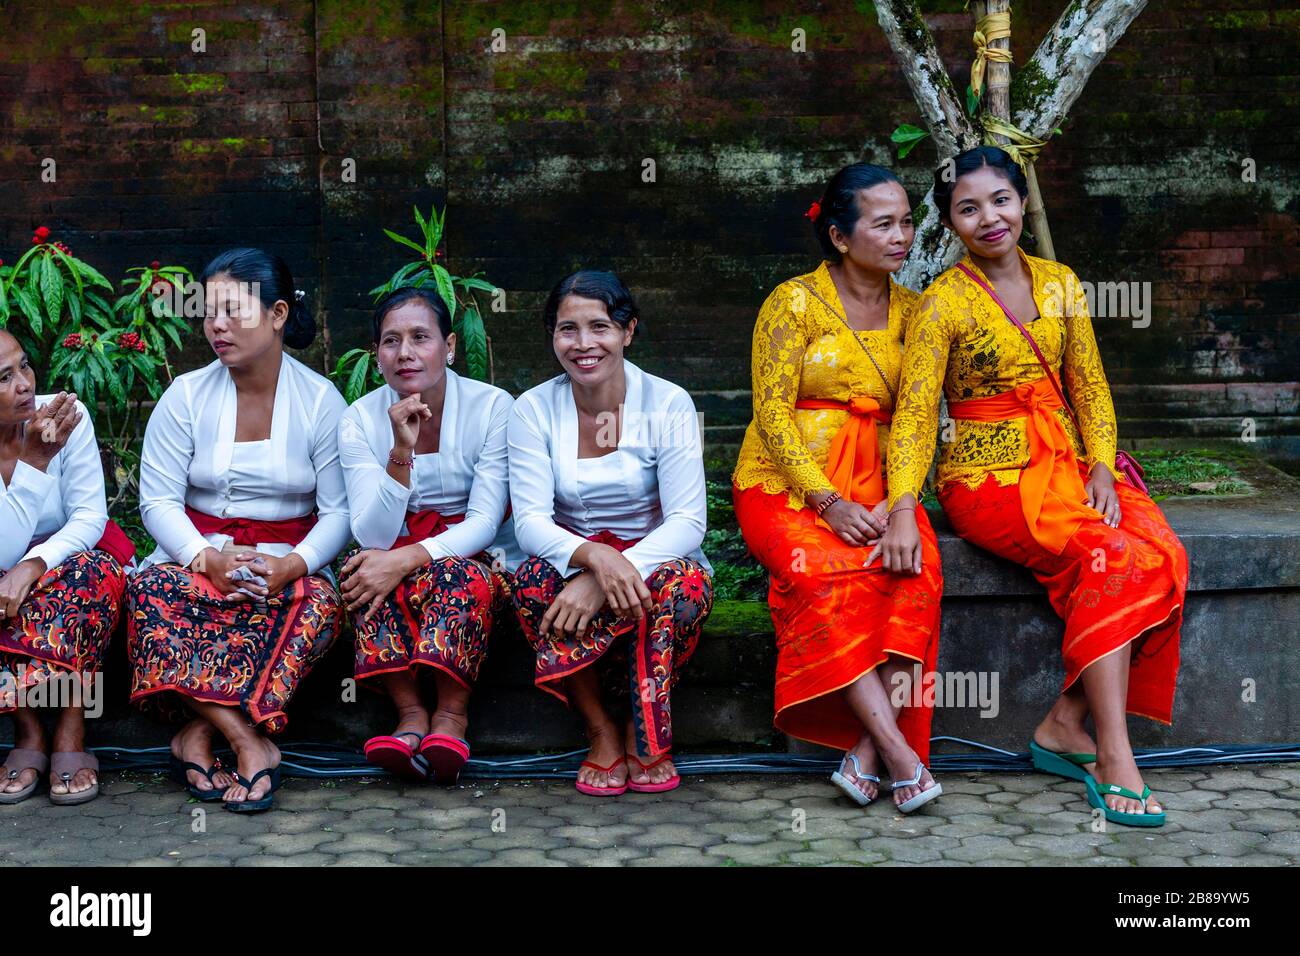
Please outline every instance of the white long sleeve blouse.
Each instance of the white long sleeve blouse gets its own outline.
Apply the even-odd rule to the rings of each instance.
[[[283,542],[257,542],[256,549],[280,557],[294,552],[303,559],[310,575],[321,571],[332,578],[328,566],[347,543],[350,533],[345,484],[338,454],[337,427],[347,402],[329,381],[286,353],[282,358],[273,407],[270,438],[261,442],[234,442],[238,399],[233,378],[219,360],[177,377],[161,396],[147,423],[141,459],[140,506],[142,521],[159,546],[138,568],[171,561],[187,566],[205,547],[221,548],[232,539],[227,534],[202,535],[184,512],[185,505],[210,515],[268,521],[289,519],[317,511],[317,521],[306,537],[293,548]]]
[[[405,523],[406,513],[434,510],[445,516],[464,514],[464,520],[419,542],[432,560],[447,557],[471,557],[485,551],[512,574],[524,557],[515,540],[512,518],[505,516],[509,500],[506,431],[512,399],[507,392],[494,386],[460,376],[448,368],[438,452],[415,455],[409,488],[387,474],[387,463],[394,441],[388,410],[403,396],[386,384],[361,397],[344,412],[339,422],[339,448],[351,515],[351,533],[363,548],[390,549],[398,537],[409,533]]]
[[[7,485],[0,479],[4,494],[0,499],[0,569],[8,571],[23,560],[40,557],[51,570],[76,552],[91,550],[102,536],[108,519],[103,471],[92,422],[83,403],[78,400],[74,404],[83,417],[43,472],[19,460]],[[47,406],[57,395],[36,396],[35,407]]]
[[[677,385],[647,373],[625,360],[626,393],[618,448],[597,459],[578,459],[578,421],[571,383],[563,374],[522,394],[512,408],[508,429],[510,489],[517,539],[523,551],[546,559],[566,577],[578,569],[570,564],[574,552],[587,541],[586,536],[605,530],[623,539],[642,539],[623,553],[645,579],[661,564],[684,557],[695,560],[712,574],[712,569],[701,550],[707,518],[706,490],[699,425],[692,398]]]

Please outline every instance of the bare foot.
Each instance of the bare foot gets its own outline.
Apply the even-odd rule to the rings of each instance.
[[[15,713],[15,736],[14,749],[34,750],[43,753],[48,753],[43,727],[31,710],[20,708]],[[0,774],[0,793],[15,793],[29,786],[40,777],[37,771],[29,768],[22,771],[15,777],[10,779],[7,769]]]
[[[902,742],[897,746],[881,753],[892,780],[910,780],[915,774],[919,760],[914,750]],[[935,782],[927,767],[923,769],[922,775],[918,784],[899,787],[892,791],[894,801],[897,806],[933,787]]]
[[[85,751],[84,715],[80,708],[75,709],[68,707],[61,712],[53,737],[52,746],[52,753],[77,753]],[[93,787],[98,779],[96,770],[89,768],[82,768],[75,772],[69,781],[65,781],[51,772],[50,781],[50,792],[59,795],[80,793]]]
[[[591,747],[586,759],[597,766],[609,767],[623,756],[623,745],[616,727],[613,723],[603,726],[588,727],[588,736]],[[596,770],[591,767],[580,767],[577,781],[597,789],[619,789],[627,782],[627,765],[622,761],[608,771]]]
[[[625,729],[625,747],[630,775],[630,781],[640,785],[664,783],[677,773],[672,758],[667,755],[660,755],[662,762],[648,768],[642,765],[652,763],[658,758],[647,758],[643,763],[638,756],[634,725],[630,720]]]
[[[202,767],[213,767],[218,763],[213,747],[215,729],[205,720],[196,717],[180,729],[171,742],[171,754],[183,762],[191,762]],[[200,791],[225,790],[235,783],[232,773],[221,767],[214,772],[211,779],[206,775],[191,769],[186,772],[186,781]]]
[[[279,767],[281,758],[280,751],[276,745],[254,731],[250,731],[248,736],[230,742],[236,754],[238,774],[249,780],[262,769]],[[222,797],[225,802],[257,801],[266,796],[271,786],[271,780],[267,774],[255,782],[251,791],[235,781]]]
[[[857,744],[845,754],[845,759],[851,754],[855,755],[864,774],[879,776],[880,759],[876,749],[869,735],[863,734]],[[880,788],[876,782],[858,777],[855,772],[853,763],[846,759],[842,761],[840,773],[869,800],[875,800]]]
[[[1059,753],[1096,753],[1097,745],[1088,733],[1082,720],[1076,723],[1063,721],[1058,718],[1054,709],[1043,720],[1034,732],[1033,741],[1045,749]],[[1081,765],[1085,771],[1095,776],[1095,762]]]
[[[467,714],[463,711],[453,711],[439,707],[433,715],[429,725],[429,733],[438,734],[443,734],[464,740],[467,739]]]
[[[426,734],[429,722],[429,712],[421,706],[399,708],[399,720],[397,726],[391,735],[410,745],[412,750],[418,750],[420,742]]]
[[[1099,782],[1116,784],[1138,794],[1143,793],[1144,781],[1132,755],[1131,751],[1114,754],[1106,754],[1099,751],[1097,761],[1093,768],[1093,774]],[[1153,794],[1148,797],[1144,807],[1142,800],[1136,800],[1117,795],[1103,793],[1103,798],[1107,806],[1116,811],[1137,814],[1162,812],[1162,808]]]

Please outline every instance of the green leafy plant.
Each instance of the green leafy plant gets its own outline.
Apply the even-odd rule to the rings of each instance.
[[[369,291],[374,301],[400,288],[435,288],[446,303],[452,318],[452,329],[458,340],[458,352],[464,355],[469,377],[492,382],[494,375],[490,338],[487,334],[478,295],[482,293],[495,294],[498,288],[477,273],[471,276],[455,276],[440,262],[445,253],[440,247],[445,236],[446,209],[440,215],[435,205],[426,219],[416,206],[413,211],[420,235],[418,241],[388,229],[382,230],[390,239],[414,253],[416,257],[401,266],[385,283]],[[331,376],[350,403],[383,381],[374,363],[374,354],[369,348],[353,348],[340,357]]]
[[[14,334],[38,371],[38,388],[45,393],[65,388],[76,393],[91,414],[109,475],[110,513],[132,533],[138,529],[138,519],[132,520],[139,460],[138,445],[144,402],[157,398],[172,376],[167,348],[181,349],[188,327],[181,305],[192,277],[188,269],[156,263],[130,269],[121,284],[123,294],[115,298],[114,286],[100,271],[74,255],[64,243],[50,240],[50,230],[42,225],[33,233],[32,246],[10,267],[0,261],[0,326]]]

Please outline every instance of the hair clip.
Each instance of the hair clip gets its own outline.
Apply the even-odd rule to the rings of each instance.
[[[305,296],[305,292],[302,290],[294,290],[294,299],[298,302],[302,301]]]

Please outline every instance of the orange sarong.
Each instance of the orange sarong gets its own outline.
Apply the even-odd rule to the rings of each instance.
[[[793,737],[844,750],[856,745],[865,731],[840,692],[894,655],[921,663],[926,676],[937,671],[942,575],[936,539],[923,508],[916,513],[923,549],[922,575],[885,573],[878,558],[869,569],[862,566],[871,549],[849,545],[821,523],[811,508],[790,509],[786,492],[771,494],[758,485],[743,490],[733,487],[736,515],[749,549],[770,573],[769,603],[778,645],[774,726]],[[925,695],[909,693],[898,717],[898,727],[921,760],[928,764],[932,707],[914,704]],[[879,457],[871,462],[878,477]]]
[[[1153,500],[1120,477],[1115,483],[1121,510],[1121,526],[1112,529],[1100,518],[1081,521],[1059,552],[1045,546],[1027,524],[1024,498],[1030,469],[1026,468],[1020,484],[1002,486],[991,474],[977,490],[954,481],[939,490],[939,498],[954,529],[965,540],[1028,568],[1045,588],[1052,607],[1065,623],[1062,651],[1066,672],[1063,690],[1070,688],[1088,666],[1142,636],[1132,650],[1126,711],[1171,724],[1179,659],[1180,628],[1188,576],[1186,552]],[[1071,469],[1071,476],[1081,486],[1086,477],[1083,465],[1073,457],[1053,467]],[[1068,476],[1052,476],[1056,482]]]
[[[1052,553],[1060,554],[1078,528],[1086,522],[1102,520],[1101,513],[1086,505],[1087,494],[1075,464],[1076,458],[1068,436],[1054,410],[1064,406],[1050,381],[1045,377],[996,395],[949,404],[949,414],[955,419],[992,422],[1025,417],[1030,462],[1023,472],[1020,481],[1020,500],[1026,524],[1035,540]]]

